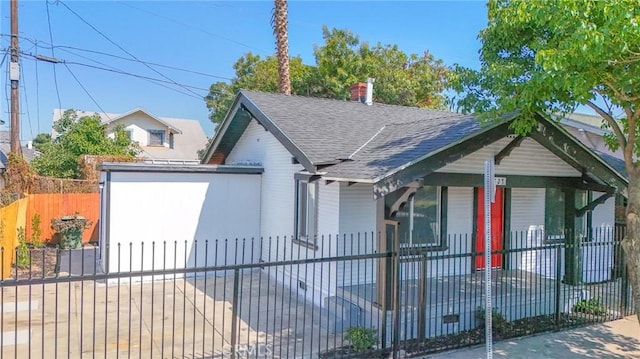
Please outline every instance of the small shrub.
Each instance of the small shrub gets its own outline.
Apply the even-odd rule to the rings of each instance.
[[[502,334],[506,333],[509,329],[509,323],[501,312],[499,312],[497,308],[492,308],[492,332],[495,334]],[[479,326],[484,327],[485,320],[486,316],[486,312],[484,308],[478,307],[476,311],[476,319],[479,324]]]
[[[26,237],[25,230],[22,226],[17,229],[17,235],[18,245],[16,249],[17,253],[16,263],[17,267],[22,268],[28,267],[30,263],[30,250],[28,245],[26,241]]]
[[[371,329],[362,327],[349,327],[346,332],[345,338],[350,344],[352,348],[355,352],[363,352],[367,350],[372,349],[378,342],[377,333],[375,329]]]
[[[576,303],[573,307],[573,312],[588,314],[592,315],[601,316],[608,314],[606,309],[597,299],[594,298],[586,300],[582,300]]]
[[[31,220],[31,233],[30,242],[33,246],[37,248],[41,248],[45,245],[42,239],[41,221],[39,213],[35,213]]]

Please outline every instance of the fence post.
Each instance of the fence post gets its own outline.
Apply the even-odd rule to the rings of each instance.
[[[418,310],[418,339],[423,342],[425,339],[426,319],[427,315],[426,304],[426,294],[427,268],[426,270],[427,262],[426,253],[423,253],[421,261],[421,270],[419,275],[418,294],[419,301]]]
[[[401,316],[400,309],[400,266],[399,243],[398,239],[394,237],[393,265],[394,269],[393,288],[393,316],[392,358],[394,359],[398,359],[399,350],[400,328],[400,320]]]
[[[557,328],[560,323],[560,306],[561,274],[561,270],[562,266],[561,259],[561,253],[562,245],[556,245],[556,261],[555,296],[555,324]]]
[[[239,295],[239,276],[240,272],[239,268],[234,270],[233,285],[232,315],[231,341],[231,349],[230,358],[235,359],[237,350],[236,345],[237,347],[238,317]]]

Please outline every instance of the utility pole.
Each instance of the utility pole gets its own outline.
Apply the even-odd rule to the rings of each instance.
[[[21,154],[19,112],[19,82],[20,74],[18,40],[18,0],[11,0],[10,4],[11,26],[11,48],[10,69],[11,91],[11,114],[10,151],[13,153]]]

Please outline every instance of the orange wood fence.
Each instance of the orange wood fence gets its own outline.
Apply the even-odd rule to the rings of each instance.
[[[83,244],[92,241],[97,241],[98,237],[98,225],[100,204],[99,193],[76,193],[54,194],[51,193],[47,194],[29,194],[26,215],[26,239],[31,238],[34,215],[39,214],[40,217],[41,241],[48,242],[55,240],[54,236],[54,232],[51,228],[51,219],[59,217],[78,214],[91,222],[91,226],[83,233]]]
[[[17,229],[25,226],[25,218],[27,202],[27,198],[23,198],[4,207],[0,208],[0,268],[0,278],[8,278],[11,274],[11,268],[15,258],[15,249],[17,245]]]

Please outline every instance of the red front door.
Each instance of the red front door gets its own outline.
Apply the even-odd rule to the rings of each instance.
[[[504,207],[503,192],[503,188],[497,188],[495,196],[495,201],[491,206],[491,229],[492,251],[497,251],[502,250],[503,234]],[[482,253],[485,251],[484,198],[484,188],[478,188],[477,195],[477,216],[476,220],[477,236],[476,251]],[[492,254],[491,263],[492,268],[500,268],[502,265],[502,254]],[[485,260],[484,255],[476,256],[476,269],[485,269]]]

